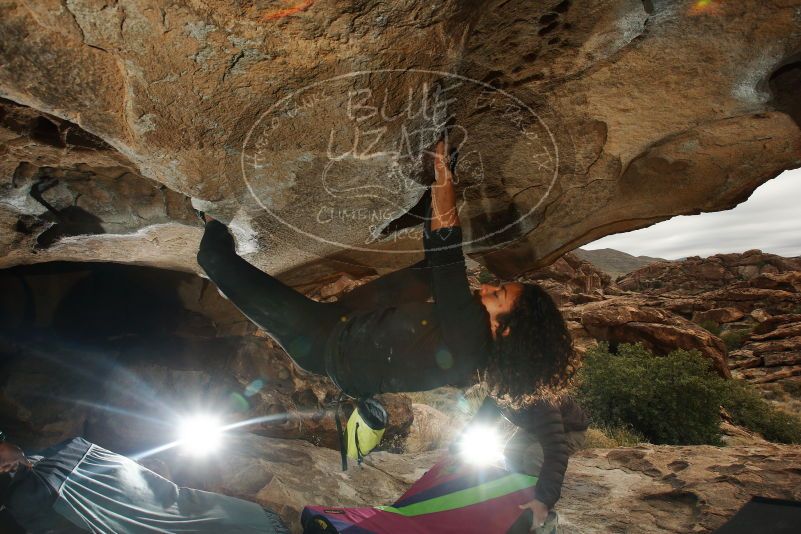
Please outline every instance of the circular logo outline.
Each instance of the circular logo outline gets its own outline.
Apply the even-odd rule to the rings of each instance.
[[[372,70],[355,71],[339,75],[312,83],[292,92],[278,100],[260,115],[245,137],[240,158],[243,179],[251,195],[260,207],[286,227],[302,235],[324,244],[331,245],[342,249],[374,253],[378,252],[396,254],[417,254],[420,250],[382,250],[337,242],[310,233],[286,221],[265,205],[255,192],[246,172],[246,157],[248,144],[255,131],[266,116],[287,101],[315,87],[331,82],[377,73],[419,73],[466,81],[491,90],[508,98],[529,112],[547,133],[554,150],[554,173],[547,189],[539,201],[524,214],[506,226],[475,239],[464,241],[460,244],[441,248],[448,249],[478,243],[495,235],[505,232],[532,214],[550,194],[559,176],[559,148],[554,135],[538,114],[528,105],[515,96],[490,84],[461,75],[442,71],[422,69],[376,69]],[[514,241],[510,239],[502,244],[506,245]]]

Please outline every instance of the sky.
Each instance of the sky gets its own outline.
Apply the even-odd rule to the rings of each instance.
[[[705,257],[719,253],[743,252],[752,248],[787,257],[801,256],[801,169],[796,169],[782,174],[759,187],[748,200],[731,210],[688,216],[677,216],[647,228],[608,236],[580,247],[588,250],[611,248],[637,256],[642,255],[667,259],[677,259],[690,256]]]

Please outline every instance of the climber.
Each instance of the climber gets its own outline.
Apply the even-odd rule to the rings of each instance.
[[[81,438],[67,440],[36,456],[27,457],[20,448],[9,443],[0,443],[0,532],[14,532],[22,528],[32,534],[48,532],[70,533],[87,532],[134,534],[173,532],[206,533],[232,532],[258,534],[288,534],[289,530],[275,513],[255,503],[219,494],[181,487],[123,456],[104,449]]]
[[[424,391],[445,385],[464,385],[483,372],[498,410],[517,425],[538,436],[545,457],[536,491],[537,499],[529,504],[539,525],[559,498],[568,456],[561,413],[542,392],[562,384],[572,353],[571,339],[557,306],[545,291],[537,285],[511,282],[495,286],[483,285],[475,296],[469,288],[461,246],[462,232],[456,205],[453,174],[445,141],[440,140],[433,151],[434,180],[428,200],[430,210],[424,228],[425,259],[416,265],[385,275],[344,295],[337,303],[314,302],[246,262],[236,254],[234,240],[222,223],[205,215],[205,232],[196,258],[209,277],[234,305],[282,346],[298,366],[310,372],[329,376],[345,394],[358,398],[384,392]]]

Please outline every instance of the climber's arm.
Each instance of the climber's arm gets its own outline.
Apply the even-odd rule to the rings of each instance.
[[[341,298],[339,302],[354,309],[375,309],[379,307],[406,302],[424,301],[431,297],[431,275],[428,258],[418,263],[406,268],[380,277],[351,291]],[[441,141],[436,145],[434,161],[435,182],[431,188],[430,220],[426,224],[426,232],[429,244],[434,238],[430,237],[433,232],[446,229],[440,237],[444,243],[451,234],[450,228],[461,227],[455,203],[456,196],[453,185],[453,175],[448,165],[447,160],[445,143]],[[458,241],[450,240],[450,245],[461,253]]]
[[[491,338],[488,317],[483,305],[473,296],[467,281],[465,261],[462,250],[462,231],[456,209],[453,176],[445,158],[446,149],[443,141],[437,144],[435,163],[436,183],[432,186],[431,203],[424,231],[424,244],[426,259],[431,269],[431,284],[437,318],[440,324],[443,339],[452,359],[452,366],[446,371],[450,382],[459,383],[476,370],[485,367],[491,348]]]
[[[430,229],[434,231],[444,228],[460,227],[461,225],[456,207],[456,195],[454,187],[454,177],[449,165],[446,153],[447,149],[445,142],[441,141],[436,144],[434,159],[435,182],[431,188],[431,210]]]
[[[524,410],[501,409],[492,398],[487,397],[474,417],[472,423],[492,424],[503,417],[537,437],[543,451],[543,460],[535,490],[536,498],[520,507],[532,510],[536,526],[541,525],[546,519],[549,511],[559,499],[569,454],[559,409],[543,403]]]
[[[569,456],[569,450],[566,439],[562,416],[559,408],[547,402],[540,402],[530,407],[519,410],[509,410],[504,412],[511,422],[537,437],[543,452],[543,461],[535,491],[538,500],[545,504],[550,510],[559,499]]]

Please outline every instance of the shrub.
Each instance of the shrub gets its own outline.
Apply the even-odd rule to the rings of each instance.
[[[696,352],[677,350],[664,357],[656,356],[640,344],[620,344],[617,354],[611,354],[605,342],[588,352],[577,378],[577,399],[586,409],[594,423],[599,426],[632,428],[654,444],[718,444],[720,440],[720,408],[723,398],[723,381],[711,372],[711,362]]]
[[[728,350],[731,351],[739,349],[743,344],[744,340],[751,334],[752,330],[748,329],[737,329],[735,330],[730,330],[723,333],[719,336],[724,342]]]
[[[713,372],[711,362],[695,351],[676,350],[665,356],[656,356],[640,344],[621,344],[616,354],[610,353],[608,344],[601,343],[588,352],[577,376],[576,399],[587,411],[594,425],[603,429],[618,428],[629,429],[655,444],[720,444],[720,406],[725,408],[735,423],[760,434],[768,440],[786,443],[801,443],[801,419],[772,406],[749,384],[735,380],[725,380]]]
[[[767,440],[776,442],[801,444],[801,419],[794,416],[775,407],[760,396],[758,392],[745,382],[733,380],[728,382],[723,403],[733,422],[760,434]]]
[[[717,322],[707,319],[700,322],[698,325],[711,333],[716,336],[720,336],[721,330],[720,326]]]

